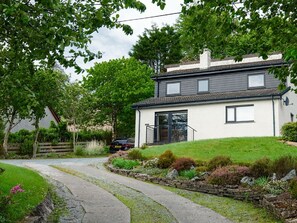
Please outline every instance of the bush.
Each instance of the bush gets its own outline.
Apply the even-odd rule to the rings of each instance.
[[[105,153],[104,147],[104,143],[103,142],[99,142],[95,140],[90,141],[92,142],[88,142],[84,150],[85,155],[101,155]]]
[[[139,165],[141,164],[137,161],[133,160],[129,160],[121,158],[116,158],[112,160],[112,164],[113,166],[121,169],[125,169],[130,170],[134,168],[134,167]]]
[[[146,168],[155,168],[159,165],[158,164],[159,159],[157,158],[153,158],[155,159],[151,159],[145,162],[143,166]]]
[[[33,154],[33,142],[34,144],[33,140],[27,139],[25,139],[23,143],[20,144],[19,154],[22,155],[27,155],[32,156]]]
[[[219,168],[218,168],[209,176],[207,180],[209,184],[224,185],[238,185],[240,184],[240,180],[245,176],[249,174],[249,168],[245,166],[231,165],[232,166],[227,166]]]
[[[282,126],[281,131],[282,136],[284,140],[297,142],[297,122],[289,122],[291,123],[287,123]]]
[[[287,174],[293,169],[297,169],[297,157],[287,156],[283,156],[277,159],[272,162],[272,166],[271,169],[274,174],[275,172],[278,178],[284,177]]]
[[[179,158],[175,160],[175,161],[171,166],[172,168],[178,170],[176,171],[190,170],[191,168],[191,167],[195,166],[195,161],[193,159],[189,158]]]
[[[278,195],[286,191],[287,191],[288,187],[288,182],[279,180],[275,180],[277,181],[271,181],[263,187],[263,190],[270,194],[277,195]]]
[[[84,150],[82,146],[75,146],[74,150],[74,154],[78,156],[84,156],[85,155]]]
[[[133,160],[144,160],[145,158],[139,150],[135,149],[134,149],[128,152],[128,159]]]
[[[209,161],[208,166],[208,170],[211,171],[212,171],[220,167],[222,167],[227,166],[232,164],[232,162],[230,158],[231,157],[223,156],[217,156],[215,157]]]
[[[291,193],[292,197],[292,198],[297,199],[297,178],[295,178],[292,180],[291,181],[289,185],[289,192]]]
[[[176,158],[172,152],[173,151],[167,150],[162,154],[161,154],[158,161],[158,165],[157,166],[162,169],[169,168],[173,163],[176,159]]]
[[[271,173],[271,160],[267,158],[263,158],[254,162],[250,167],[250,171],[252,176],[257,178],[262,177],[268,177]]]
[[[188,178],[186,179],[191,179],[197,176],[197,172],[193,169],[191,170],[185,170],[180,172],[180,176],[183,177]]]
[[[259,178],[255,180],[254,186],[256,187],[260,187],[261,189],[269,183],[269,179],[266,177],[259,177]]]
[[[208,167],[206,166],[199,166],[197,167],[196,168],[196,172],[201,173],[203,172],[207,172],[208,171]]]
[[[129,152],[125,151],[119,150],[121,151],[118,151],[110,156],[109,157],[108,161],[109,163],[112,162],[113,159],[118,158],[126,158],[128,157],[128,153]]]

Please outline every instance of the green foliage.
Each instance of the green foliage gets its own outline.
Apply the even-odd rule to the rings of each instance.
[[[154,84],[150,77],[152,74],[152,70],[145,65],[142,64],[133,58],[127,59],[123,58],[121,59],[111,60],[108,62],[97,63],[94,67],[88,70],[88,74],[83,81],[83,86],[90,92],[93,102],[94,120],[99,124],[104,124],[109,123],[113,129],[113,139],[121,135],[126,137],[134,135],[135,115],[135,111],[131,108],[132,104],[149,97],[153,95]]]
[[[288,182],[279,180],[275,180],[277,181],[270,181],[268,184],[264,185],[263,190],[270,194],[277,195],[278,195],[286,191],[287,191],[288,187]]]
[[[289,185],[289,191],[294,199],[297,199],[297,178],[296,178],[292,180],[291,181]]]
[[[139,150],[135,149],[131,150],[128,152],[128,159],[133,160],[141,160],[141,161],[145,159],[145,158]]]
[[[181,157],[183,158],[177,158],[171,166],[172,168],[177,170],[178,171],[190,170],[191,168],[195,166],[195,161],[193,159],[189,158]]]
[[[171,150],[166,150],[164,153],[159,156],[159,158],[157,166],[162,169],[168,168],[173,164],[176,159],[176,158],[172,152]]]
[[[74,151],[75,155],[80,156],[84,156],[85,155],[84,150],[82,146],[75,146]]]
[[[282,126],[281,131],[282,136],[284,140],[297,142],[297,122],[289,122],[291,123],[287,123]]]
[[[297,52],[296,43],[297,39],[296,12],[295,8],[296,2],[291,0],[283,0],[261,1],[247,0],[238,4],[231,1],[209,1],[205,0],[197,1],[190,0],[185,2],[179,23],[179,27],[181,35],[181,43],[188,58],[197,58],[198,54],[205,48],[210,49],[215,57],[218,58],[229,56],[235,56],[235,60],[241,60],[243,55],[253,53],[257,53],[265,60],[270,52],[282,52],[284,60],[291,63],[290,69],[286,66],[280,69],[273,69],[274,75],[280,79],[284,86],[287,77],[290,77],[292,83],[297,86]]]
[[[252,176],[257,178],[260,177],[268,177],[271,173],[271,160],[267,158],[261,158],[263,159],[256,160],[250,167],[250,171]]]
[[[208,170],[210,170],[211,171],[216,169],[217,168],[229,165],[233,164],[232,163],[231,158],[226,156],[217,156],[213,158],[209,161],[208,166]]]
[[[137,166],[141,165],[140,164],[138,161],[134,160],[129,160],[121,158],[116,158],[112,160],[112,164],[113,166],[121,169],[125,169],[130,170]]]
[[[108,162],[111,163],[113,159],[118,158],[126,158],[128,157],[128,153],[129,152],[120,150],[110,156],[109,157]]]
[[[273,161],[272,166],[272,171],[274,174],[275,172],[278,178],[283,177],[293,169],[297,169],[297,157],[289,156],[283,156]]]
[[[134,44],[130,53],[129,51],[129,55],[146,64],[152,68],[157,75],[161,71],[165,71],[164,66],[170,64],[178,63],[182,58],[182,53],[180,41],[180,35],[174,27],[167,25],[159,29],[156,25],[152,25],[151,29],[145,29],[144,33],[139,37],[139,39],[135,45]]]
[[[213,172],[211,174],[207,179],[208,183],[218,185],[239,185],[242,178],[243,177],[249,174],[249,168],[244,166],[230,165],[232,166],[226,166],[218,168]]]
[[[179,173],[180,176],[183,177],[188,178],[186,179],[191,179],[197,176],[197,172],[193,169],[194,170],[184,170]]]
[[[29,139],[26,139],[21,143],[19,151],[20,155],[27,155],[32,156],[33,154],[33,141]]]
[[[257,187],[263,188],[265,186],[269,183],[269,179],[266,177],[260,177],[256,179],[255,182],[254,186]]]

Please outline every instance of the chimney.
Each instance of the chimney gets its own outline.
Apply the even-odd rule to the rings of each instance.
[[[200,69],[206,69],[210,67],[211,63],[211,51],[208,49],[204,49],[203,53],[201,54],[200,55]]]

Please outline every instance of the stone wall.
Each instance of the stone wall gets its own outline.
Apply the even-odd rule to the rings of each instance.
[[[215,195],[220,196],[233,198],[239,200],[250,201],[260,205],[271,212],[278,218],[282,219],[284,222],[293,223],[297,223],[297,202],[289,204],[290,208],[289,209],[287,205],[285,209],[283,205],[279,204],[279,201],[276,196],[269,195],[265,195],[259,192],[256,192],[248,188],[240,187],[236,185],[222,186],[216,185],[212,185],[208,184],[203,181],[178,180],[174,180],[163,178],[150,176],[146,174],[136,173],[132,171],[114,168],[110,165],[106,165],[106,168],[112,172],[122,175],[135,178],[139,180],[150,182],[157,184],[183,189]]]

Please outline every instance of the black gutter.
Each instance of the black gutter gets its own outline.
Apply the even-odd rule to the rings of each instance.
[[[168,79],[186,77],[191,77],[196,76],[209,75],[226,73],[235,72],[246,71],[262,69],[270,68],[275,67],[280,67],[283,65],[288,65],[287,63],[281,62],[282,63],[260,65],[251,67],[233,68],[217,70],[212,71],[210,70],[201,71],[201,70],[185,72],[183,73],[166,74],[166,73],[163,74],[158,76],[158,79]],[[156,80],[157,77],[153,75],[152,80]]]

